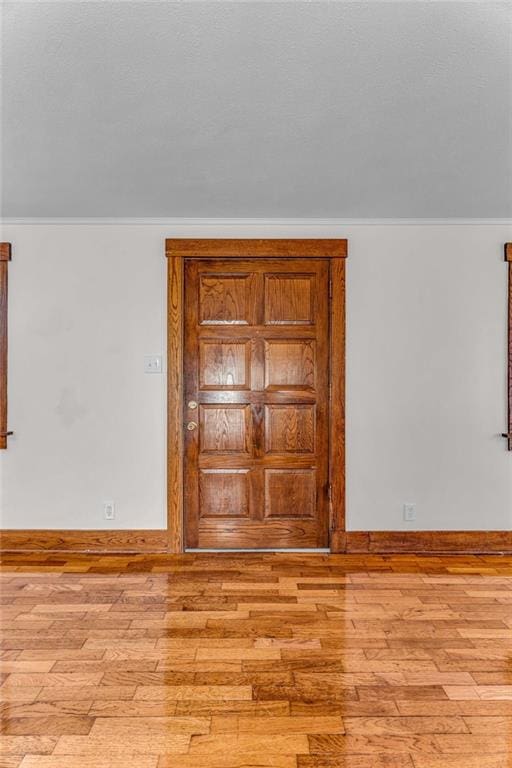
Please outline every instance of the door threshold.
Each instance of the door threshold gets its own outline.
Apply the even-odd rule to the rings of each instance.
[[[185,553],[291,553],[330,554],[330,548],[253,548],[249,549],[243,548],[228,548],[224,549],[216,548],[185,548]]]

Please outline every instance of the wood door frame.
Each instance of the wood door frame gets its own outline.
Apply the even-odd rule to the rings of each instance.
[[[0,449],[6,449],[8,437],[12,433],[8,431],[8,379],[7,375],[8,363],[8,265],[11,260],[12,248],[10,243],[1,241],[0,246]]]
[[[180,553],[184,551],[184,501],[183,486],[184,452],[183,428],[184,420],[183,360],[184,340],[184,260],[189,259],[216,259],[313,258],[330,260],[330,333],[329,393],[329,467],[330,501],[329,539],[331,552],[345,551],[345,308],[345,264],[348,241],[343,239],[166,239],[165,250],[168,263],[167,339],[167,409],[167,531],[169,552]]]
[[[505,255],[505,261],[508,262],[508,311],[507,316],[508,322],[507,355],[507,431],[501,435],[507,439],[507,449],[512,452],[512,243],[505,243],[504,251]]]

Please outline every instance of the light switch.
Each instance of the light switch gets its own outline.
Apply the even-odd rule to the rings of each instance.
[[[162,355],[148,355],[144,357],[144,373],[153,373],[162,374]]]

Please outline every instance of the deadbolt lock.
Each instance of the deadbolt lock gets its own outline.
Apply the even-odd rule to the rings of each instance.
[[[198,403],[194,400],[192,400],[188,402],[188,408],[192,410],[196,409],[198,407]]]
[[[187,430],[192,431],[196,429],[197,427],[198,426],[196,422],[192,421],[190,421],[187,425]]]

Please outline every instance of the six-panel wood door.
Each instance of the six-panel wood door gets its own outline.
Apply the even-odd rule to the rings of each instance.
[[[241,548],[328,547],[329,497],[329,261],[325,259],[288,259],[231,260],[187,260],[185,266],[184,385],[184,476],[185,538],[187,547]]]

